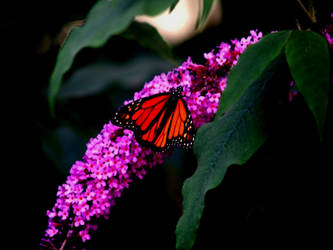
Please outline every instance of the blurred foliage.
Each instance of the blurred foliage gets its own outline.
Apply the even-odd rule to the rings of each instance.
[[[84,48],[87,47],[97,48],[103,46],[111,36],[118,34],[128,28],[130,24],[135,16],[145,14],[150,15],[154,15],[158,14],[168,7],[178,1],[175,0],[157,0],[153,1],[141,0],[117,0],[113,1],[103,0],[99,0],[91,9],[88,14],[83,26],[74,28],[71,31],[57,57],[55,68],[50,78],[49,99],[51,112],[54,113],[54,99],[61,85],[63,79],[63,75],[69,70],[77,53]],[[148,33],[139,33],[144,37]],[[149,36],[155,29],[150,29]],[[138,39],[139,41],[143,41],[142,39]],[[134,33],[133,28],[131,33]],[[156,36],[156,31],[153,36]]]
[[[97,49],[85,47],[78,51],[67,73],[62,72],[63,84],[55,98],[56,116],[52,117],[49,111],[48,96],[49,80],[55,66],[60,47],[59,37],[70,23],[80,20],[84,20],[96,1],[38,1],[3,2],[0,23],[3,36],[0,42],[1,56],[3,63],[3,85],[10,87],[8,101],[9,115],[11,143],[15,165],[12,169],[23,178],[17,181],[21,192],[13,197],[30,197],[30,203],[22,215],[22,202],[18,199],[17,213],[21,220],[17,227],[24,225],[27,229],[39,219],[40,227],[37,231],[29,230],[34,246],[38,245],[47,224],[46,210],[51,208],[55,202],[58,185],[64,182],[72,163],[80,159],[90,137],[94,137],[109,120],[113,112],[124,100],[132,98],[133,94],[155,75],[174,67],[174,58],[180,62],[190,56],[197,63],[203,62],[203,53],[213,50],[220,42],[247,35],[250,29],[257,29],[267,34],[273,30],[296,29],[296,18],[303,29],[310,28],[318,32],[329,20],[330,12],[329,1],[314,1],[318,23],[313,25],[295,1],[222,1],[223,19],[220,25],[206,30],[175,48],[164,50],[146,43],[146,38],[136,34],[134,39],[121,33],[106,38]],[[332,140],[332,134],[328,129],[324,130],[323,143],[319,144],[317,131],[312,114],[302,97],[298,95],[292,104],[280,97],[288,90],[285,85],[280,88],[272,87],[270,99],[279,104],[265,107],[273,114],[267,124],[270,134],[265,143],[244,166],[232,166],[227,170],[223,181],[219,187],[208,192],[205,199],[205,208],[194,249],[206,249],[218,245],[222,248],[230,246],[236,247],[246,243],[247,247],[260,245],[263,238],[270,240],[268,247],[278,242],[288,244],[292,241],[298,244],[306,239],[314,239],[314,230],[320,231],[321,226],[319,222],[328,219],[323,211],[329,196],[327,167]],[[89,249],[102,249],[108,246],[118,249],[136,248],[155,249],[175,249],[175,226],[181,214],[181,186],[185,179],[193,174],[197,163],[193,153],[177,150],[164,166],[151,169],[143,181],[135,181],[111,211],[111,220],[105,221],[85,247]],[[278,83],[290,78],[290,74],[286,68],[275,78]],[[324,127],[332,127],[331,114]],[[328,105],[328,115],[332,112],[330,97]],[[295,231],[303,234],[300,240],[295,235]],[[30,242],[22,241],[25,249]],[[89,78],[97,85],[89,85]],[[132,79],[130,69],[136,72]],[[316,247],[320,248],[320,241],[316,241]],[[178,1],[168,1],[167,5]],[[82,85],[78,88],[79,80]]]
[[[60,99],[81,98],[100,94],[107,91],[107,89],[116,86],[126,89],[138,89],[143,85],[141,84],[152,79],[154,75],[171,70],[173,68],[172,64],[158,57],[148,54],[143,54],[135,56],[134,58],[122,63],[116,63],[103,61],[92,63],[73,72],[69,78],[64,83],[57,96]],[[138,71],[138,65],[140,65],[140,71]]]
[[[148,23],[132,22],[131,25],[120,35],[127,39],[136,40],[141,47],[147,48],[164,58],[179,64],[181,62],[175,58],[171,48],[163,39],[155,28]]]

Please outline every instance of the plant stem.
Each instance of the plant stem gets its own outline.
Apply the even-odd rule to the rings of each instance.
[[[298,30],[300,31],[301,30],[301,26],[298,19],[296,19],[296,25]]]
[[[315,15],[315,9],[314,9],[312,0],[309,1],[309,10],[307,10],[301,1],[302,0],[297,0],[297,1],[307,16],[308,16],[312,23],[316,23],[317,21]]]
[[[64,241],[63,242],[59,250],[64,250],[66,244],[69,237],[69,234],[70,230],[69,230]]]
[[[65,248],[65,246],[69,238],[72,234],[73,233],[72,229],[73,227],[73,223],[72,223],[69,230],[68,231],[66,237],[61,246],[59,250],[64,250]]]
[[[42,241],[43,241],[47,242],[50,246],[43,244],[41,244],[41,245],[50,249],[52,249],[57,250],[56,246],[53,244],[51,240],[47,240],[43,239]]]

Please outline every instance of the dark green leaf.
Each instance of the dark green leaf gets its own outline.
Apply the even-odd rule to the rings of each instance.
[[[202,9],[200,5],[199,9],[199,13],[196,24],[196,28],[200,27],[201,25],[205,24],[206,20],[207,19],[211,9],[214,2],[214,0],[199,0],[200,3],[203,2],[203,4]]]
[[[73,98],[89,96],[98,94],[114,84],[121,84],[122,87],[133,89],[141,85],[146,81],[150,80],[154,75],[171,70],[173,65],[158,57],[150,56],[139,56],[141,57],[136,57],[130,61],[122,64],[118,64],[109,62],[102,62],[88,65],[79,69],[73,73],[63,85],[57,96],[60,98]]]
[[[153,1],[145,0],[115,0],[117,1],[100,0],[92,8],[87,17],[85,24],[81,27],[74,28],[69,35],[58,55],[55,67],[50,79],[49,94],[49,100],[51,112],[54,112],[54,105],[55,97],[60,88],[64,74],[69,70],[77,53],[83,48],[88,47],[99,47],[105,44],[112,35],[118,34],[126,29],[136,15],[145,14],[153,15],[159,13],[175,2],[177,0],[157,0]]]
[[[329,73],[330,69],[329,52],[327,41],[323,37],[316,33],[309,31],[294,31],[291,36],[286,46],[286,58],[292,75],[296,85],[300,92],[303,96],[313,114],[316,121],[320,136],[322,138],[326,116],[326,112],[328,103]]]
[[[266,136],[264,127],[265,123],[263,115],[263,105],[264,91],[266,86],[276,74],[284,56],[280,54],[265,67],[265,68],[252,82],[252,83],[222,116],[217,117],[213,122],[205,125],[198,130],[194,146],[194,151],[198,159],[198,167],[194,175],[185,181],[183,188],[183,214],[178,223],[176,231],[177,249],[190,249],[195,241],[196,234],[203,211],[204,207],[204,199],[207,191],[216,187],[221,183],[228,167],[233,164],[243,164],[248,160],[265,141]],[[245,70],[249,70],[247,63],[233,68],[235,75],[242,74]],[[241,80],[241,78],[233,77],[230,83],[236,87]],[[257,63],[251,70],[258,72],[261,65]]]
[[[263,126],[263,110],[262,105],[264,89],[266,84],[262,81],[258,81],[257,83],[249,87],[238,101],[229,110],[224,116],[211,123],[205,125],[198,130],[194,147],[195,153],[198,159],[198,167],[194,175],[185,181],[182,192],[183,194],[183,214],[178,223],[176,230],[177,249],[190,249],[194,243],[201,216],[203,212],[205,195],[207,191],[216,187],[220,184],[225,174],[228,167],[233,164],[243,164],[249,159],[264,142],[266,137]],[[267,82],[271,77],[266,77]]]
[[[128,39],[136,40],[142,47],[148,48],[155,52],[163,57],[172,61],[175,61],[171,48],[163,39],[158,32],[154,27],[147,23],[133,22],[126,31],[120,34],[122,36]]]
[[[242,95],[246,89],[259,79],[258,78],[276,61],[276,59],[284,53],[284,47],[292,32],[290,31],[281,31],[264,36],[259,42],[248,47],[240,57],[238,62],[232,69],[229,74],[227,82],[227,88],[223,93],[221,102],[217,113],[216,118],[220,117],[222,113],[227,111]]]

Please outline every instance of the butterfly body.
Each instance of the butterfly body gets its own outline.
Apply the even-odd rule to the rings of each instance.
[[[115,125],[132,130],[134,133],[137,141],[142,145],[150,148],[157,152],[164,151],[172,145],[180,146],[184,148],[188,148],[192,147],[194,139],[194,130],[191,116],[186,104],[181,95],[182,87],[178,87],[177,89],[173,89],[169,92],[157,94],[134,101],[120,108],[115,114],[111,121]]]

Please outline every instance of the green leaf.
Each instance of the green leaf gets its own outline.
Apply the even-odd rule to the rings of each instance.
[[[157,0],[153,1],[147,0],[116,0],[112,1],[106,0],[99,0],[92,8],[87,16],[85,24],[81,27],[73,28],[64,45],[59,52],[54,70],[50,78],[49,93],[49,101],[51,113],[54,113],[54,107],[55,97],[60,88],[64,74],[69,70],[77,53],[82,49],[86,47],[102,47],[112,35],[118,34],[126,29],[132,21],[135,16],[143,14],[154,15],[159,13],[177,1],[175,0]]]
[[[158,32],[154,27],[147,23],[133,22],[126,31],[120,34],[122,36],[126,38],[127,39],[135,40],[143,47],[151,49],[154,52],[160,55],[166,59],[173,61],[176,61],[174,56],[173,55],[171,48],[163,39]]]
[[[143,84],[142,83],[151,79],[154,75],[171,70],[173,65],[158,57],[145,55],[145,56],[136,57],[125,63],[119,64],[108,62],[102,62],[91,64],[85,67],[80,68],[74,72],[64,83],[57,96],[59,98],[65,99],[68,98],[77,98],[99,94],[109,87],[116,84],[121,84],[122,87],[134,89]]]
[[[326,113],[328,102],[329,76],[330,67],[329,56],[329,51],[327,41],[319,34],[309,31],[293,31],[293,32],[286,46],[286,58],[293,78],[297,87],[304,98],[309,108],[312,112],[316,121],[320,136],[322,140],[322,137],[326,117]]]
[[[144,8],[142,14],[153,16],[160,14],[160,13],[168,8],[172,9],[177,4],[179,0],[142,0],[140,1],[144,2]],[[120,0],[122,1],[124,0]],[[139,0],[135,0],[137,1]]]
[[[233,164],[243,164],[251,157],[264,142],[266,138],[264,117],[263,110],[263,99],[266,86],[276,74],[284,58],[282,53],[277,53],[273,60],[262,69],[262,64],[254,64],[251,70],[257,72],[250,85],[242,92],[240,97],[228,108],[223,116],[217,116],[214,121],[203,126],[198,130],[194,146],[194,151],[198,159],[198,167],[194,175],[185,181],[183,188],[183,214],[178,223],[176,230],[177,249],[190,249],[194,243],[197,231],[204,208],[204,199],[207,191],[216,187],[220,184],[223,179],[228,167]],[[248,63],[234,66],[233,71],[234,77],[228,82],[233,86],[238,86],[242,83],[243,79],[235,76],[245,74],[245,72],[251,75]],[[247,61],[240,58],[238,63]],[[261,56],[267,56],[259,54],[257,57],[259,61]]]
[[[205,24],[206,20],[207,19],[211,9],[214,2],[214,0],[203,0],[199,0],[199,4],[201,5],[201,1],[203,2],[203,4],[202,9],[199,5],[199,13],[196,24],[196,29],[204,24]]]
[[[203,212],[204,206],[205,195],[207,191],[216,187],[220,184],[229,166],[233,164],[243,164],[251,157],[264,142],[266,137],[263,125],[263,109],[262,105],[263,99],[263,95],[266,83],[271,77],[271,71],[264,78],[248,88],[242,96],[228,111],[223,117],[203,126],[198,130],[194,147],[195,153],[198,159],[198,167],[194,175],[186,180],[182,190],[183,196],[183,214],[178,223],[176,230],[177,249],[190,249],[194,243],[201,216]]]
[[[284,47],[288,40],[292,32],[290,31],[281,31],[264,36],[258,43],[249,46],[239,58],[238,62],[232,69],[229,74],[227,82],[227,87],[223,94],[216,117],[219,117],[230,108],[233,103],[237,102],[247,88],[253,84],[271,65],[275,63],[276,59],[284,53]]]

